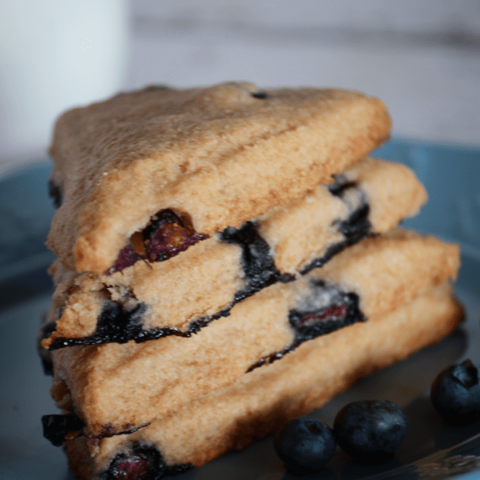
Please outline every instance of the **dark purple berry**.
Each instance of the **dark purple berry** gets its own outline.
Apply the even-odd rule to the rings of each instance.
[[[123,453],[116,456],[103,476],[104,480],[131,480],[151,478],[159,478],[163,472],[164,464],[160,454],[154,446],[150,447],[142,446],[138,444],[134,444],[130,453]]]
[[[144,245],[146,258],[151,261],[163,261],[175,256],[198,242],[205,239],[205,235],[197,233],[194,229],[191,220],[188,215],[177,213],[170,210],[164,210],[153,217],[152,222],[143,233]]]
[[[124,269],[135,264],[139,260],[144,258],[134,250],[133,245],[129,244],[121,250],[117,259],[115,263],[111,268],[107,270],[106,274],[110,275],[116,272],[122,271]]]
[[[56,414],[52,415],[46,415],[42,417],[43,431],[44,437],[50,441],[55,446],[61,446],[68,438],[72,438],[81,431],[83,430],[84,424],[79,418],[73,415],[65,415]]]
[[[274,447],[277,454],[284,463],[288,472],[297,475],[305,475],[322,469],[330,460],[333,456],[335,451],[335,442],[333,434],[329,427],[315,418],[305,416],[289,421],[275,434]]]
[[[339,411],[334,422],[334,433],[336,441],[344,451],[355,459],[363,463],[381,463],[392,458],[395,452],[402,442],[406,434],[407,424],[405,416],[400,408],[390,401],[374,400],[352,402]]]
[[[479,380],[480,374],[479,369],[475,367],[470,360],[466,360],[459,365],[451,366],[442,371],[433,382],[431,390],[431,400],[438,413],[449,423],[459,425],[466,425],[480,420],[480,384]]]
[[[121,271],[126,268],[133,265],[140,260],[148,260],[151,262],[157,262],[166,260],[177,255],[191,246],[208,237],[206,235],[198,233],[194,230],[192,222],[189,216],[185,214],[177,213],[168,209],[161,211],[153,216],[148,226],[141,232],[134,233],[130,239],[130,243],[120,251],[119,255],[115,263],[106,273],[108,275]]]
[[[332,285],[328,286],[323,281],[311,282],[313,296],[319,298],[329,294],[331,304],[320,308],[310,311],[311,306],[306,309],[294,309],[289,312],[289,322],[295,331],[296,335],[296,339],[295,343],[298,344],[310,339],[335,331],[345,326],[350,325],[356,322],[366,320],[359,307],[359,299],[358,295],[352,292],[344,292],[336,286]]]
[[[262,100],[270,98],[266,92],[262,91],[258,91],[256,92],[251,93],[251,96],[257,99],[262,99]]]
[[[130,447],[128,452],[119,454],[113,459],[108,468],[101,476],[102,480],[158,480],[164,476],[180,474],[192,468],[192,464],[179,464],[171,466],[167,465],[158,449],[152,445],[138,443],[134,443]]]
[[[50,197],[52,198],[54,207],[57,209],[62,205],[63,199],[63,194],[61,189],[51,178],[48,182],[48,192]]]
[[[145,477],[148,471],[149,467],[148,459],[137,455],[119,461],[116,466],[116,474],[114,478],[123,479],[127,480],[128,479],[140,479]]]

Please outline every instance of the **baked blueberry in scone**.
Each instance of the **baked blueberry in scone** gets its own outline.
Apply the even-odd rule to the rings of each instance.
[[[191,239],[195,235],[187,219],[182,220],[171,211],[157,217],[144,232],[140,232],[129,246],[134,264],[128,265],[129,254],[123,253],[107,275],[73,273],[56,262],[54,279],[57,287],[54,297],[59,312],[56,329],[44,345],[53,349],[74,345],[149,340],[170,335],[189,336],[215,319],[227,315],[234,304],[277,281],[288,281],[321,266],[345,248],[368,236],[389,230],[404,218],[413,215],[426,200],[425,190],[406,166],[379,160],[365,159],[340,175],[336,175],[334,183],[317,187],[305,197],[282,207],[277,207],[254,221],[245,222],[238,230],[231,226],[215,237],[199,241],[167,261],[151,261],[147,259],[150,237],[161,238],[160,248],[170,243],[180,250],[182,238]]]

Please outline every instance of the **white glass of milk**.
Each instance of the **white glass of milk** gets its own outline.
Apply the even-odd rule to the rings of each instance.
[[[128,6],[126,0],[3,0],[0,4],[0,163],[10,159],[16,159],[44,152],[50,141],[53,124],[57,116],[67,108],[92,102],[116,93],[122,86],[128,43]]]

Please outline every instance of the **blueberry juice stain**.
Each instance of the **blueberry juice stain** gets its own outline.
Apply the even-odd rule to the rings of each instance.
[[[344,292],[336,286],[328,286],[322,281],[312,281],[312,294],[310,298],[301,299],[297,308],[290,310],[288,316],[289,323],[295,333],[294,341],[283,349],[262,358],[250,367],[247,372],[280,359],[304,342],[335,331],[358,322],[367,321],[359,307],[359,298],[357,294],[352,292]],[[328,298],[326,305],[319,305],[318,298]]]
[[[302,270],[300,274],[304,275],[316,268],[322,267],[332,258],[348,247],[371,235],[370,208],[365,195],[358,187],[357,183],[348,181],[343,175],[333,175],[334,183],[328,186],[331,195],[341,198],[349,206],[349,202],[345,200],[348,192],[354,191],[357,197],[358,202],[356,206],[345,220],[338,220],[334,222],[333,226],[343,235],[344,239],[328,247],[323,256],[315,259]]]
[[[87,337],[73,338],[66,338],[62,337],[55,339],[49,350],[55,350],[61,348],[78,345],[94,345],[113,342],[120,343],[126,343],[130,340],[142,335],[143,327],[142,318],[147,310],[147,306],[143,303],[139,303],[132,308],[127,309],[117,301],[110,300],[106,300],[97,319],[96,329],[95,334]]]

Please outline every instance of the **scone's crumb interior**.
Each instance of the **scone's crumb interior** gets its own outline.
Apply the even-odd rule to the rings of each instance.
[[[54,295],[56,328],[50,332],[51,338],[42,342],[46,348],[60,348],[72,345],[124,342],[129,340],[144,341],[171,335],[189,336],[216,319],[226,315],[236,303],[277,281],[291,281],[315,268],[321,267],[345,249],[370,235],[388,231],[404,218],[415,214],[426,199],[426,193],[414,174],[406,166],[377,159],[365,158],[343,173],[334,175],[335,183],[318,186],[302,199],[273,209],[253,221],[245,222],[240,229],[229,227],[220,234],[189,246],[166,261],[154,262],[145,259],[145,235],[141,232],[132,235],[129,247],[133,265],[107,275],[77,274],[56,263],[54,281],[57,287]],[[174,234],[180,230],[180,242],[189,233],[187,219],[183,221],[171,210],[165,216],[157,215],[159,222],[151,222],[153,234],[160,230],[162,249],[170,241],[161,226],[171,227]],[[122,317],[118,321],[111,315],[112,329],[105,324],[103,312],[109,301],[117,302],[122,307],[118,312]],[[135,322],[126,324],[122,311],[131,312],[142,304],[142,315],[135,315]],[[117,328],[116,323],[124,325],[123,329]]]

